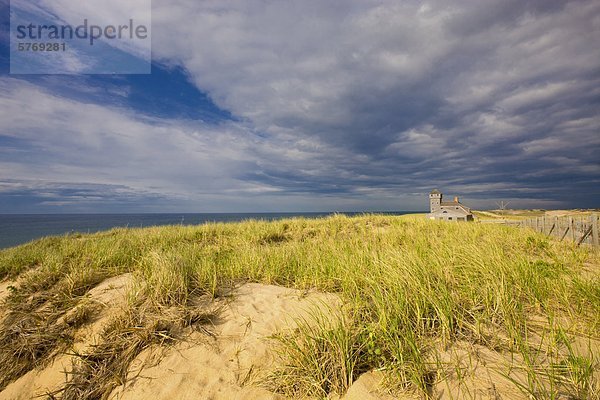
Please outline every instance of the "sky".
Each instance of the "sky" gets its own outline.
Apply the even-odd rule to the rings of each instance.
[[[509,202],[509,208],[600,208],[600,2],[592,0],[571,1],[535,0],[462,1],[370,0],[153,0],[151,11],[151,74],[139,75],[114,74],[28,75],[10,74],[8,0],[0,0],[0,213],[177,212],[427,211],[429,193],[434,187],[476,209],[496,208],[496,202]],[[73,0],[38,0],[37,6],[67,19],[78,3]],[[87,60],[70,60],[78,66]]]

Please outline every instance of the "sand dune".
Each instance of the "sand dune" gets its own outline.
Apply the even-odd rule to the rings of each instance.
[[[101,310],[91,323],[81,328],[77,334],[76,341],[73,346],[73,350],[83,352],[102,340],[101,335],[102,329],[109,321],[111,316],[125,304],[126,298],[126,291],[132,279],[131,273],[108,279],[89,291],[89,301],[101,304]],[[71,354],[60,354],[48,365],[41,369],[34,369],[10,384],[0,393],[0,400],[22,400],[40,397],[60,389],[65,382],[66,376],[65,372],[70,371],[73,358]],[[75,312],[74,308],[69,312]]]
[[[143,351],[130,365],[126,383],[114,389],[109,398],[113,400],[212,399],[217,400],[240,399],[286,399],[282,395],[270,392],[261,383],[277,364],[273,334],[294,330],[297,318],[305,318],[310,321],[310,313],[316,306],[323,310],[339,308],[343,303],[336,295],[311,291],[303,291],[271,285],[247,283],[211,302],[211,306],[221,308],[217,319],[203,331],[193,331],[175,344],[167,347],[153,346]],[[503,377],[504,370],[512,363],[509,356],[494,352],[482,346],[458,342],[439,352],[439,359],[431,361],[447,365],[448,374],[432,387],[438,399],[465,398],[493,399],[500,395],[516,399],[527,397]],[[89,292],[86,300],[101,305],[99,313],[77,332],[71,351],[84,353],[103,341],[102,334],[103,328],[127,303],[126,293],[133,281],[131,273],[105,280]],[[57,355],[50,365],[30,371],[6,387],[0,394],[0,400],[9,399],[21,400],[42,397],[53,392],[60,398],[59,390],[64,384],[75,357],[67,353]],[[370,371],[360,376],[342,397],[331,395],[332,400],[384,400],[421,398],[417,393],[400,393],[388,394],[379,388],[385,377],[382,371]],[[0,301],[8,295],[11,282],[0,283]],[[207,308],[206,300],[199,299],[197,305],[198,309]],[[525,374],[516,374],[516,378],[525,381]]]
[[[224,299],[224,308],[212,330],[214,337],[199,332],[191,335],[186,341],[166,350],[153,348],[141,354],[134,363],[129,382],[124,386],[116,389],[111,398],[127,400],[146,399],[151,396],[156,399],[257,399],[282,399],[283,397],[253,385],[268,372],[274,361],[273,344],[269,336],[294,327],[293,319],[305,315],[314,304],[339,302],[335,296],[316,292],[305,292],[276,286],[248,283],[231,292],[231,300]]]
[[[260,382],[276,363],[272,334],[293,329],[295,319],[308,316],[312,308],[326,305],[335,307],[342,304],[337,296],[313,291],[301,291],[277,286],[249,283],[242,285],[218,301],[223,308],[209,335],[204,332],[195,332],[173,346],[165,348],[154,347],[142,352],[131,365],[127,383],[113,391],[110,398],[115,400],[166,399],[285,399],[282,395],[273,393],[260,386]],[[126,303],[126,291],[132,280],[131,274],[108,279],[89,292],[89,300],[102,305],[102,310],[93,321],[78,331],[73,350],[84,352],[102,340],[101,331],[110,319]],[[7,399],[21,400],[44,396],[59,389],[64,383],[74,357],[69,353],[56,356],[51,364],[39,369],[34,369],[10,384],[0,394],[0,400]],[[370,375],[359,380],[349,392],[347,399],[364,399],[381,397],[364,397],[369,393],[375,393],[376,380]],[[0,285],[0,299],[7,297],[10,281]]]

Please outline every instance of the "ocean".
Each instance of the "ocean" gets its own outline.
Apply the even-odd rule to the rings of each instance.
[[[19,245],[45,236],[56,235],[62,235],[74,233],[91,233],[106,230],[117,227],[143,227],[165,225],[195,225],[210,222],[233,222],[251,219],[273,220],[296,217],[316,218],[334,214],[326,212],[316,213],[224,213],[190,214],[186,213],[180,214],[171,213],[167,214],[0,214],[0,249]],[[400,211],[396,212],[378,212],[378,214],[395,215],[402,215],[412,213]],[[358,212],[342,213],[348,215],[357,215],[362,213]]]

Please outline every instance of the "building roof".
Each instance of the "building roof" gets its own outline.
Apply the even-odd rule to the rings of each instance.
[[[463,207],[458,207],[460,208],[456,209],[454,207],[448,209],[444,208],[440,208],[439,210],[429,213],[429,215],[446,215],[444,214],[451,215],[471,215],[471,212]]]
[[[432,194],[441,194],[441,193],[438,189],[434,189],[429,193]]]
[[[470,208],[469,208],[465,206],[459,202],[441,202],[440,205],[440,209],[442,210],[446,208],[448,208],[454,210],[458,209],[461,210],[466,213],[470,214],[471,212]]]

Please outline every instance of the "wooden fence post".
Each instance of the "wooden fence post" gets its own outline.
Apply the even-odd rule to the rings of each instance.
[[[553,219],[553,222],[548,233],[547,232],[547,237],[553,236],[552,235],[556,228],[557,230],[557,218],[556,215]],[[556,234],[553,235],[556,236]]]
[[[598,223],[598,217],[597,215],[593,215],[589,218],[591,219],[592,229],[592,244],[595,248],[596,247],[600,246],[599,240]]]
[[[592,230],[592,226],[590,226],[586,229],[585,229],[584,233],[581,237],[577,242],[577,246],[581,245],[587,238],[590,234]]]
[[[561,236],[560,241],[563,241],[565,238],[570,229],[568,218],[566,219],[567,225],[564,231]]]
[[[569,226],[571,239],[574,243],[576,239],[575,228],[574,218],[573,217],[569,217]]]
[[[544,234],[546,233],[546,218],[545,214],[542,218],[541,233]]]

